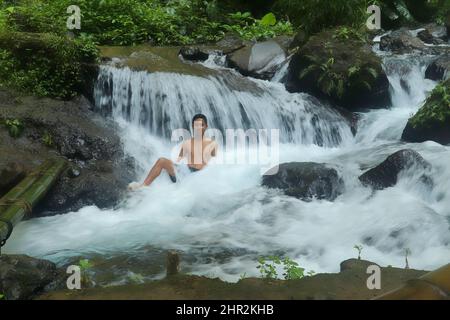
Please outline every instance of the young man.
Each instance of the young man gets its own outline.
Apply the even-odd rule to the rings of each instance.
[[[164,169],[166,171],[173,182],[177,181],[176,171],[180,170],[182,165],[180,162],[184,159],[186,160],[186,165],[190,172],[195,172],[203,169],[212,157],[216,156],[217,148],[217,143],[210,139],[204,137],[204,134],[208,126],[206,116],[202,114],[196,114],[192,120],[192,124],[194,135],[191,139],[184,141],[176,163],[166,158],[159,158],[152,168],[142,184],[134,183],[130,184],[129,189],[134,190],[144,186],[149,186],[161,173]]]

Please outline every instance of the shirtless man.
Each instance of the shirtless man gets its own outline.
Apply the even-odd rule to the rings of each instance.
[[[216,156],[217,148],[217,143],[210,139],[204,137],[204,134],[208,126],[207,123],[207,118],[202,114],[198,114],[193,117],[192,122],[194,137],[182,143],[183,144],[176,163],[166,158],[159,158],[154,165],[146,178],[142,184],[130,184],[129,189],[134,190],[144,186],[149,186],[161,173],[163,169],[168,173],[170,178],[174,183],[177,181],[176,174],[176,167],[181,166],[181,160],[186,159],[187,167],[192,173],[203,169],[211,158]]]

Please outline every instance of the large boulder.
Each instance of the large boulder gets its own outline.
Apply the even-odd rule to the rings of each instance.
[[[427,79],[430,79],[436,81],[445,80],[449,78],[450,76],[450,53],[448,53],[441,56],[440,56],[430,64],[426,70],[425,75]]]
[[[426,47],[423,41],[406,28],[401,28],[401,29],[394,31],[389,34],[382,37],[380,41],[380,49],[384,51],[390,51],[397,54],[402,54],[411,53],[417,51],[425,51]]]
[[[7,119],[19,119],[23,126],[23,131],[20,137],[14,138],[10,136],[6,126],[0,125],[0,172],[8,171],[12,162],[18,169],[15,175],[19,174],[23,175],[29,173],[38,165],[47,159],[62,156],[69,160],[68,169],[62,173],[61,177],[33,214],[38,215],[44,214],[59,213],[76,210],[86,205],[97,205],[101,207],[111,207],[120,201],[128,183],[134,179],[134,170],[133,163],[124,155],[121,142],[113,126],[89,109],[90,105],[86,99],[80,98],[69,101],[61,101],[50,99],[41,99],[31,96],[22,96],[11,91],[0,90],[0,123]],[[8,187],[17,182],[17,178],[10,183]]]
[[[352,33],[347,34],[345,30],[339,28],[325,31],[311,37],[297,52],[293,57],[290,64],[287,87],[289,91],[303,91],[331,99],[335,103],[347,109],[353,109],[371,107],[386,107],[389,103],[389,82],[383,69],[381,59],[373,53],[370,46],[356,35]]]
[[[413,117],[409,119],[402,135],[402,140],[410,142],[423,142],[429,140],[437,142],[444,145],[450,144],[450,78],[438,85],[432,92],[422,107]]]
[[[255,78],[269,79],[273,76],[277,69],[279,64],[285,60],[286,54],[282,46],[276,40],[269,40],[267,41],[248,44],[242,48],[235,51],[227,56],[228,65],[238,70],[242,75],[257,77]]]
[[[399,175],[402,171],[413,168],[420,170],[427,170],[431,168],[431,166],[418,152],[408,149],[401,150],[391,155],[379,165],[369,170],[359,177],[359,179],[364,186],[369,186],[376,190],[381,190],[396,185],[398,181]],[[430,178],[423,176],[423,182],[427,183],[431,183]]]
[[[302,200],[308,201],[314,198],[319,199],[323,199],[331,201],[337,198],[343,192],[344,186],[343,182],[335,169],[331,168],[324,164],[314,163],[291,162],[279,165],[278,170],[276,174],[267,174],[263,176],[262,185],[272,188],[282,189],[286,195],[292,196]]]
[[[57,269],[54,263],[45,260],[37,259],[23,255],[0,255],[0,292],[5,296],[4,298],[8,300],[19,300],[30,299],[38,295],[44,290],[46,286],[52,283],[58,275]]]
[[[2,167],[0,167],[0,197],[7,193],[11,188],[22,180],[25,176],[25,170],[23,166],[17,163],[11,162],[12,163],[7,163]]]

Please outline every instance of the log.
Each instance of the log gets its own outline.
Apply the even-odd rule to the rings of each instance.
[[[23,219],[26,214],[30,214],[32,210],[46,194],[56,181],[66,166],[66,161],[62,159],[55,160],[50,160],[41,165],[37,169],[3,197],[0,200],[0,206],[4,208],[0,213],[0,243],[8,238],[10,226],[15,226]]]

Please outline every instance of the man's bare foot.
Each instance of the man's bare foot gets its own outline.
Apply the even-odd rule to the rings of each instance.
[[[137,182],[133,182],[129,184],[127,189],[130,191],[135,191],[145,186],[143,185],[145,184],[142,184]]]

